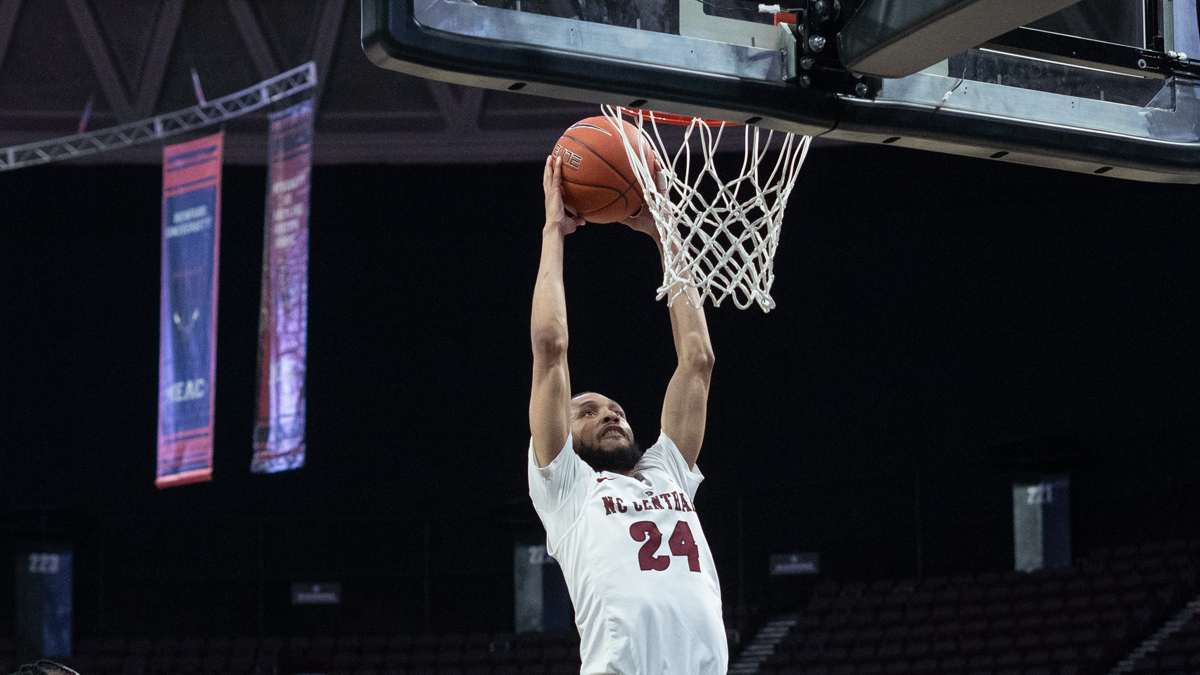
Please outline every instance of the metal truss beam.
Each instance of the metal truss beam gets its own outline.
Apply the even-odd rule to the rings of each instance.
[[[0,67],[2,67],[12,35],[14,31],[21,4],[21,0],[0,0]]]
[[[0,149],[0,172],[95,154],[159,140],[206,127],[238,117],[315,86],[317,81],[316,64],[310,62],[230,95],[200,105],[134,122],[92,132]]]
[[[184,0],[168,0],[162,4],[147,51],[147,55],[142,67],[134,109],[138,117],[143,117],[153,113],[161,91],[162,82],[182,17]]]
[[[279,66],[268,44],[261,27],[248,0],[227,0],[227,5],[259,76],[265,78],[270,77],[279,72]]]
[[[110,47],[102,34],[99,23],[91,7],[86,0],[65,0],[84,48],[110,107],[119,120],[127,122],[136,118],[133,104],[129,100],[123,80],[110,51]]]
[[[319,16],[314,28],[314,35],[312,40],[311,59],[316,62],[320,81],[315,91],[314,98],[318,109],[325,87],[329,80],[329,70],[345,11],[346,0],[326,0],[320,5]]]
[[[429,80],[427,82],[437,106],[443,117],[447,130],[459,134],[474,134],[480,131],[479,123],[484,103],[484,90],[474,87],[452,85],[444,82]]]

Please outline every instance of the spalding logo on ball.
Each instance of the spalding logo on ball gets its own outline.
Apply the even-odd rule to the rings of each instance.
[[[594,223],[618,222],[636,213],[644,206],[642,188],[630,163],[622,140],[612,121],[605,117],[599,116],[585,119],[569,127],[554,147],[553,156],[563,156],[562,191],[564,207],[572,214]],[[630,139],[641,139],[647,155],[654,155],[649,142],[634,125],[621,120],[626,137]]]

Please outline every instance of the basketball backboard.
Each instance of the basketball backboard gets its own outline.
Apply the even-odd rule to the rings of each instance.
[[[1060,10],[1070,0],[797,0],[782,7],[798,16],[796,25],[774,25],[772,9],[752,0],[363,0],[362,43],[369,58],[382,67],[452,83],[739,122],[835,140],[887,144],[1155,182],[1200,183],[1200,68],[1187,55],[1200,57],[1200,27],[1195,0],[1087,0]]]

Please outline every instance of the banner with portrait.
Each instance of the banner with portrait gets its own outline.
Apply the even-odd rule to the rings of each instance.
[[[308,270],[308,224],[313,128],[313,105],[310,99],[269,116],[268,173],[258,348],[258,388],[251,471],[257,473],[272,473],[300,468],[305,462],[305,394]]]

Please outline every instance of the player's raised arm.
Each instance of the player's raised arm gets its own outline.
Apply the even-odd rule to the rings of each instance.
[[[543,179],[545,195],[546,221],[542,233],[542,245],[539,269],[534,291],[531,321],[531,337],[533,353],[533,376],[529,413],[533,447],[538,466],[544,467],[554,460],[565,444],[570,428],[570,388],[567,361],[568,334],[562,269],[564,237],[583,224],[583,220],[568,216],[564,210],[561,194],[561,158],[549,157],[545,166]]]
[[[671,324],[677,356],[677,366],[668,386],[663,406],[661,424],[662,431],[673,440],[690,468],[694,465],[702,445],[706,425],[707,401],[714,357],[704,312],[696,290],[688,287],[686,297],[677,297],[670,309]],[[661,256],[663,244],[647,207],[640,214],[625,223],[634,229],[650,235],[658,245]]]

